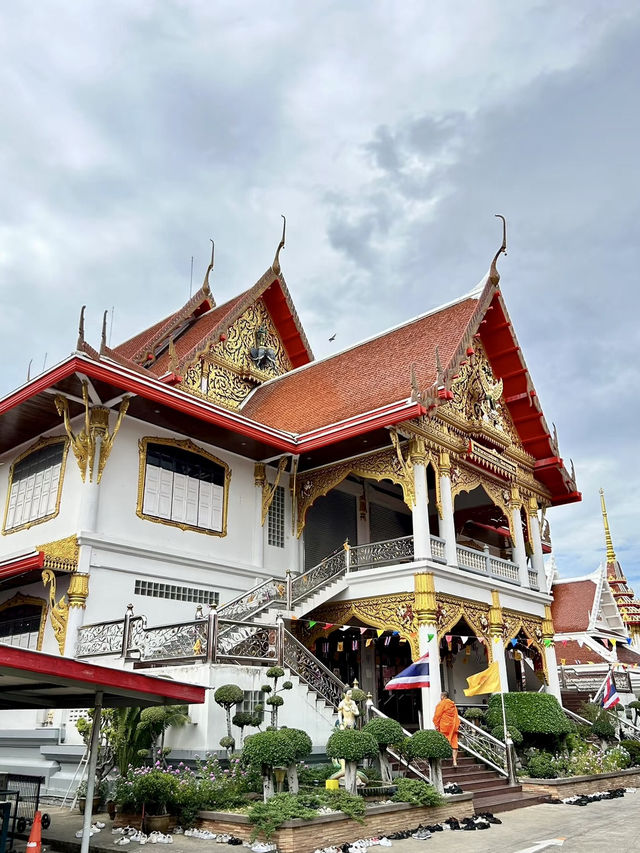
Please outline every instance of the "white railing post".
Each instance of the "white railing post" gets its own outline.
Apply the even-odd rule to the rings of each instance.
[[[127,657],[130,638],[130,625],[133,614],[133,605],[129,604],[126,609],[123,626],[123,632],[121,652],[120,656],[124,661]]]
[[[483,546],[483,552],[485,560],[486,570],[488,576],[492,576],[491,558],[489,546],[486,542]]]
[[[350,550],[351,550],[348,539],[346,539],[343,545],[343,547],[345,554],[345,566],[347,573],[350,569],[351,563],[351,555]]]
[[[292,609],[292,577],[290,569],[286,569],[286,606],[289,611]]]
[[[209,605],[208,624],[207,663],[211,664],[216,663],[217,655],[218,631],[218,618],[217,607],[215,603]]]
[[[284,628],[284,622],[282,617],[279,613],[276,619],[276,644],[277,664],[282,667],[284,663],[284,643],[285,639]]]

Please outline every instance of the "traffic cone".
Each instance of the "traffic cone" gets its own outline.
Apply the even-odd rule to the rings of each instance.
[[[41,853],[42,848],[41,835],[41,811],[35,811],[32,827],[27,845],[27,853]]]

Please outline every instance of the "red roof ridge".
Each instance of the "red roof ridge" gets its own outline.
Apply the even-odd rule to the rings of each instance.
[[[322,364],[360,347],[380,339],[410,325],[461,303],[469,299],[480,299],[481,293],[488,281],[488,275],[471,291],[448,302],[427,311],[408,320],[395,325],[328,355],[311,361],[279,376],[271,378],[255,388],[243,401],[243,407],[256,391],[309,368]]]

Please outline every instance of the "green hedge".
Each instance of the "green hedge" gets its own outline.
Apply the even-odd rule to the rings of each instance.
[[[572,731],[571,725],[556,698],[550,694],[525,692],[504,694],[505,711],[508,726],[514,726],[524,735],[545,735],[562,736],[568,734]],[[491,729],[502,725],[502,708],[500,695],[496,694],[490,698],[487,714],[487,722]]]
[[[409,758],[436,759],[446,759],[452,757],[452,749],[446,737],[442,734],[433,730],[422,730],[416,732],[409,738],[405,741],[404,750]]]

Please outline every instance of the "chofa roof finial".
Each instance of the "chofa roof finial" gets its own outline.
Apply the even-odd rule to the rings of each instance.
[[[108,310],[105,310],[103,316],[102,328],[101,341],[100,354],[104,353],[107,347],[107,322]]]
[[[209,276],[214,266],[214,257],[215,245],[214,240],[210,237],[211,247],[211,259],[206,272],[204,279],[202,289],[206,292],[204,293],[210,294]]]
[[[282,214],[283,224],[282,236],[275,255],[274,260],[272,264],[272,268],[275,274],[279,275],[281,271],[279,256],[281,251],[285,246],[286,224],[286,217]]]
[[[78,334],[76,349],[81,350],[85,342],[84,333],[84,326],[86,305],[83,305],[81,309],[79,321]]]
[[[496,214],[495,216],[501,219],[503,224],[503,237],[501,245],[494,257],[491,264],[489,276],[490,281],[495,285],[499,284],[500,276],[497,267],[497,261],[499,256],[504,253],[506,255],[507,242],[506,241],[506,218],[500,214]]]

